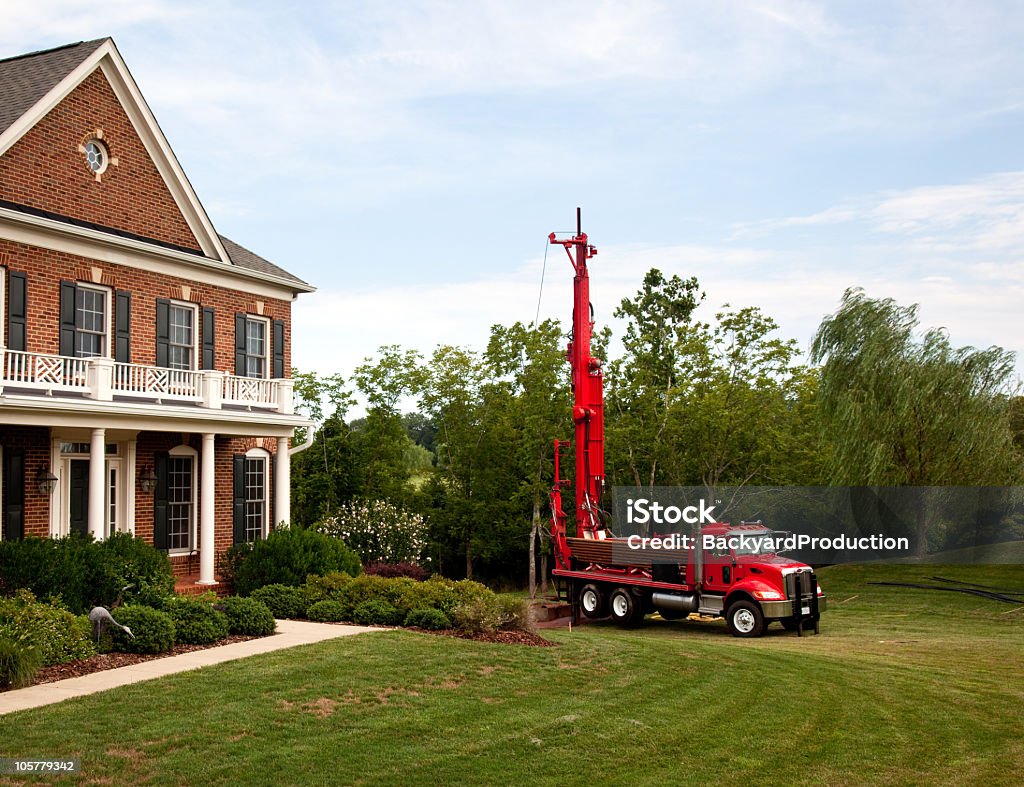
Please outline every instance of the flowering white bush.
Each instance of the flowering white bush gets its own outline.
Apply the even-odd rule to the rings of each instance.
[[[341,539],[360,556],[363,566],[378,562],[389,563],[414,562],[421,563],[427,544],[428,524],[422,516],[405,510],[382,500],[367,501],[353,500],[343,505],[334,516],[327,517],[315,527],[319,532]]]

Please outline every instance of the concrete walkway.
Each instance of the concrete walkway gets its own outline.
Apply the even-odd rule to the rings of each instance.
[[[388,630],[381,628],[319,623],[290,620],[277,620],[277,634],[242,642],[155,659],[128,666],[98,672],[87,675],[0,693],[0,715],[55,703],[74,697],[82,696],[117,687],[259,654],[361,633]]]

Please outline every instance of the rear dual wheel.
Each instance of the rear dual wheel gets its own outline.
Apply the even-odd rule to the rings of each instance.
[[[607,617],[608,613],[608,597],[606,592],[597,584],[587,584],[581,588],[579,595],[579,601],[580,609],[586,618],[597,619]]]
[[[609,606],[612,619],[618,624],[622,626],[632,627],[640,624],[644,617],[643,601],[634,596],[630,589],[625,587],[619,587],[612,592],[609,599]]]

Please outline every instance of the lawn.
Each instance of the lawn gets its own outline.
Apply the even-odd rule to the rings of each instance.
[[[548,633],[559,648],[488,645],[401,631],[352,637],[239,661],[0,718],[0,756],[81,758],[81,783],[183,784],[474,783],[507,784],[879,784],[1019,784],[1024,762],[1024,608],[964,595],[868,585],[869,580],[915,581],[934,574],[994,585],[1024,588],[1024,566],[847,566],[822,570],[819,578],[831,598],[820,636],[799,638],[775,628],[760,640],[734,640],[720,623],[667,623],[651,618],[640,631],[622,631],[602,623]]]

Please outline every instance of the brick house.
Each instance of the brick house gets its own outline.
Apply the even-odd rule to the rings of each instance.
[[[111,39],[107,38],[0,60],[0,424],[0,539],[66,535],[78,531],[102,538],[115,531],[131,532],[167,551],[178,575],[198,574],[200,584],[214,584],[216,556],[236,542],[265,536],[273,523],[289,520],[289,437],[307,421],[292,411],[290,303],[313,287],[217,233]]]

